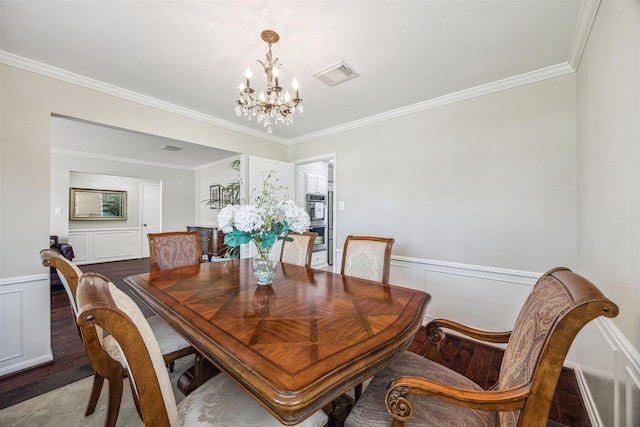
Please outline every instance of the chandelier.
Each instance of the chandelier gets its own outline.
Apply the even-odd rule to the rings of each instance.
[[[293,99],[287,90],[283,95],[283,89],[279,84],[279,73],[281,65],[278,58],[273,61],[271,48],[273,44],[279,42],[279,36],[275,31],[266,30],[261,33],[261,39],[268,43],[268,50],[265,61],[257,60],[262,66],[266,75],[267,82],[266,93],[262,90],[258,97],[253,96],[255,92],[251,85],[251,71],[248,67],[245,74],[246,79],[244,83],[240,85],[240,95],[235,110],[238,117],[243,115],[247,117],[250,122],[255,115],[257,121],[267,128],[267,133],[272,133],[272,124],[284,123],[288,125],[293,122],[293,114],[297,111],[303,113],[302,101],[299,97],[298,83],[294,77],[292,84],[295,96]]]

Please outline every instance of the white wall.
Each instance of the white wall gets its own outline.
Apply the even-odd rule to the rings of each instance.
[[[604,324],[597,323],[589,326],[589,330],[607,336],[606,340],[591,340],[592,335],[580,335],[574,346],[578,348],[576,361],[587,368],[583,370],[593,400],[597,401],[602,422],[606,426],[640,426],[640,357],[637,350],[640,344],[640,218],[640,1],[605,1],[600,7],[577,73],[577,102],[578,216],[578,265],[581,272],[599,286],[620,308],[620,315],[612,321],[623,334],[619,336]]]
[[[337,248],[341,247],[347,234],[368,234],[395,237],[393,254],[418,258],[539,272],[558,265],[576,266],[575,90],[575,76],[569,75],[464,101],[292,146],[289,157],[293,161],[332,152],[336,153],[335,180],[339,183],[335,196],[336,203],[344,201],[345,211],[336,211]]]
[[[219,127],[205,121],[179,114],[159,103],[153,103],[154,107],[131,101],[100,91],[65,82],[14,67],[0,64],[0,85],[2,92],[0,99],[0,208],[0,295],[13,295],[16,291],[28,296],[19,310],[11,315],[25,320],[19,337],[0,337],[3,348],[21,346],[30,351],[7,358],[0,357],[0,375],[38,364],[51,357],[49,316],[33,316],[32,313],[48,313],[50,294],[48,270],[42,267],[38,251],[49,246],[51,195],[51,126],[52,115],[66,116],[115,127],[204,145],[222,149],[280,159],[286,159],[286,146]],[[163,226],[164,230],[181,229],[195,218],[195,180],[193,171],[189,171],[189,177],[180,176],[177,172],[175,179],[164,179],[162,168],[113,162],[108,163],[93,159],[80,160],[93,172],[104,174],[155,178],[163,180]]]
[[[604,2],[592,34],[579,73],[548,80],[398,118],[290,147],[291,161],[336,152],[336,202],[345,201],[345,211],[337,211],[337,248],[348,234],[372,234],[395,237],[390,282],[427,291],[433,295],[426,316],[456,319],[480,328],[499,330],[513,324],[518,308],[535,278],[551,267],[565,265],[593,280],[622,310],[619,318],[593,321],[578,336],[566,360],[575,368],[594,426],[640,426],[640,375],[638,303],[640,294],[640,238],[639,179],[638,2]]]
[[[195,171],[146,165],[57,153],[51,153],[52,194],[57,199],[63,197],[57,204],[68,206],[68,189],[71,184],[69,177],[72,171],[103,175],[135,178],[138,183],[162,183],[162,225],[163,231],[185,230],[187,225],[191,225],[195,220]],[[133,192],[129,201],[131,216],[126,222],[126,227],[139,226],[139,198],[135,197],[138,192]],[[88,221],[72,222],[72,228],[87,228],[89,223],[93,226],[96,222]],[[114,222],[102,222],[100,226],[107,227]],[[61,232],[60,237],[65,238],[66,234]],[[54,210],[55,204],[48,211]],[[68,219],[68,213],[64,217]]]

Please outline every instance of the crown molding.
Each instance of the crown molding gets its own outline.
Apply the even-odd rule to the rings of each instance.
[[[568,74],[576,71],[602,0],[583,0],[570,49],[567,62],[555,65],[453,93],[357,120],[290,139],[280,138],[188,109],[154,98],[140,94],[25,58],[0,50],[0,62],[12,66],[135,102],[208,123],[234,131],[289,146],[321,138],[366,126],[383,121],[431,109],[535,82]]]
[[[576,70],[577,70],[591,30],[601,3],[601,0],[583,0],[581,8],[569,53],[569,58],[568,63]]]
[[[0,63],[18,68],[103,93],[186,117],[262,139],[282,144],[287,144],[285,139],[252,129],[186,108],[109,84],[39,62],[0,50]]]
[[[113,161],[125,163],[149,166],[167,168],[191,171],[195,171],[197,167],[180,166],[164,163],[132,159],[124,157],[105,155],[80,151],[63,149],[51,147],[51,153],[83,157],[109,161]]]
[[[567,63],[563,63],[497,81],[456,92],[379,114],[313,133],[289,140],[289,144],[296,144],[347,131],[376,123],[435,108],[504,90],[575,72],[574,68]]]

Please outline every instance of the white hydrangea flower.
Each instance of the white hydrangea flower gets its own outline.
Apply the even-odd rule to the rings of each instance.
[[[262,216],[254,206],[248,205],[240,205],[234,214],[234,220],[235,226],[239,231],[248,232],[259,229],[264,225]]]
[[[310,218],[306,211],[295,204],[295,202],[291,200],[287,200],[280,203],[280,209],[282,210],[284,218],[287,222],[290,230],[300,233],[306,231],[310,224]]]
[[[231,241],[237,245],[252,239],[258,248],[261,244],[271,245],[276,241],[286,238],[286,234],[282,232],[284,221],[288,223],[288,230],[301,233],[307,230],[310,224],[309,214],[302,208],[297,206],[292,200],[277,201],[276,192],[284,187],[277,186],[277,181],[271,182],[273,171],[263,180],[263,189],[256,198],[254,205],[239,205],[227,206],[220,210],[218,217],[218,227],[226,234],[232,233]],[[281,231],[276,233],[276,229]]]
[[[217,217],[217,222],[218,226],[225,234],[230,232],[233,230],[234,220],[234,216],[235,212],[240,205],[229,205],[220,210]]]

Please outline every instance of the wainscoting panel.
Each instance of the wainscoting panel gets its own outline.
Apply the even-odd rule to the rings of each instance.
[[[96,232],[94,239],[94,248],[95,258],[103,260],[128,259],[139,257],[140,237],[139,228],[132,230],[124,230],[101,232]]]
[[[77,265],[139,258],[141,257],[141,232],[139,228],[115,228],[105,229],[96,229],[69,230],[69,242],[73,247],[75,256],[74,261]]]
[[[0,341],[2,345],[0,349],[0,376],[15,372],[53,360],[51,349],[50,330],[50,283],[48,274],[37,274],[37,275],[0,279]]]
[[[390,271],[390,283],[424,291],[430,294],[432,299],[427,310],[425,321],[441,317],[455,319],[470,326],[490,330],[501,331],[511,329],[520,308],[540,274],[536,273],[461,264],[404,257],[392,257]]]
[[[23,338],[21,332],[24,328],[22,318],[24,307],[24,291],[20,289],[13,290],[4,292],[0,291],[0,325],[4,325],[0,329],[0,343],[2,343],[2,347],[0,347],[0,363],[10,359],[23,356]]]
[[[446,318],[479,328],[494,331],[510,331],[522,304],[543,272],[531,272],[404,257],[392,256],[390,271],[390,284],[426,291],[432,296],[424,321],[425,323],[435,318]],[[588,414],[594,427],[640,427],[640,355],[610,319],[601,317],[588,324],[577,336],[567,356],[565,364],[575,371]],[[339,272],[342,249],[337,249],[333,271]]]
[[[640,427],[640,355],[637,351],[615,325],[611,319],[597,318],[585,327],[576,338],[570,350],[570,365],[576,372],[578,381],[593,427]]]

